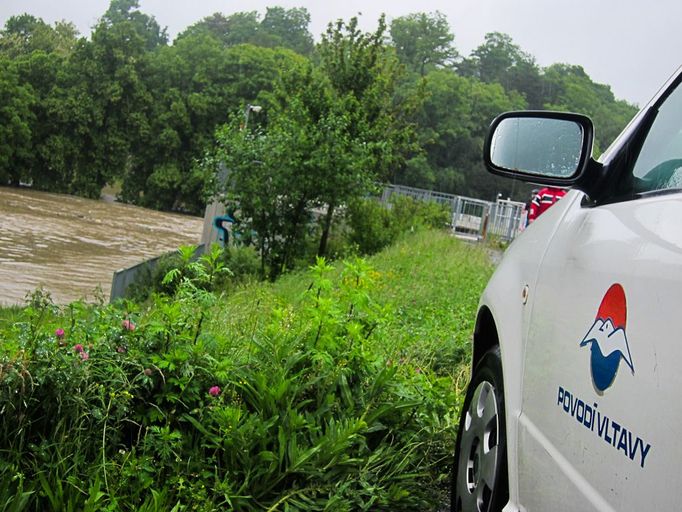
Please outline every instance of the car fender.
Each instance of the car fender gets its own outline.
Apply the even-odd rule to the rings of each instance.
[[[517,467],[518,420],[521,413],[524,352],[529,319],[533,304],[533,295],[541,263],[553,236],[566,213],[571,207],[579,207],[584,194],[578,191],[571,191],[528,227],[509,247],[481,296],[474,335],[472,370],[485,352],[499,342],[502,361],[505,402],[508,468]],[[518,482],[516,472],[509,472],[510,502],[505,512],[520,510],[514,504],[518,502]]]

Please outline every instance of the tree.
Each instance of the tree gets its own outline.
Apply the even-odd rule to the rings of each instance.
[[[493,178],[482,170],[481,157],[483,141],[491,120],[502,111],[522,108],[525,102],[518,93],[505,91],[500,84],[486,84],[474,78],[460,76],[449,69],[432,70],[426,75],[423,86],[425,99],[421,108],[415,112],[413,119],[417,126],[417,131],[423,152],[413,157],[402,167],[396,169],[391,180],[396,183],[476,197],[491,197],[507,188],[490,191],[501,186]]]
[[[147,57],[145,79],[151,99],[146,117],[149,121],[148,128],[131,144],[131,156],[123,176],[122,198],[126,201],[153,208],[201,213],[205,203],[203,191],[208,176],[194,164],[213,145],[216,127],[224,123],[231,111],[242,110],[246,104],[260,102],[259,97],[272,90],[281,70],[296,66],[305,59],[288,50],[263,48],[250,45],[224,46],[212,35],[198,33],[178,39],[172,47],[161,48]]]
[[[233,116],[231,124],[219,131],[217,160],[223,162],[229,171],[227,195],[247,231],[252,231],[261,254],[262,268],[272,278],[293,265],[297,259],[305,257],[306,244],[312,233],[313,208],[328,206],[328,179],[341,168],[349,181],[339,193],[349,194],[353,186],[356,196],[368,190],[373,183],[367,169],[372,161],[372,149],[364,140],[350,136],[352,120],[344,102],[336,97],[326,75],[310,65],[287,72],[278,88],[265,98],[269,115],[266,129],[244,129],[240,111]]]
[[[236,215],[240,222],[241,230],[252,233],[253,241],[260,251],[262,273],[274,278],[286,268],[293,266],[295,260],[304,256],[312,215],[311,209],[316,203],[318,184],[313,154],[317,149],[319,137],[318,124],[331,99],[329,87],[323,75],[316,71],[308,61],[291,64],[284,72],[274,91],[261,97],[268,120],[265,129],[252,123],[245,127],[242,109],[235,112],[229,123],[218,131],[215,157],[209,160],[208,167],[214,169],[220,165],[229,170],[228,179],[224,189],[219,191],[228,198],[228,211],[237,211]]]
[[[318,47],[321,71],[326,75],[336,100],[335,105],[341,106],[330,118],[329,143],[338,138],[338,150],[328,143],[321,147],[329,149],[322,153],[324,165],[320,166],[320,199],[326,206],[326,212],[323,222],[318,254],[324,256],[335,210],[338,206],[368,191],[368,183],[385,179],[390,169],[402,162],[405,154],[415,149],[412,128],[405,122],[405,110],[412,105],[408,98],[400,104],[393,103],[400,75],[398,63],[391,52],[383,44],[386,29],[385,20],[382,16],[374,33],[362,33],[358,28],[358,18],[352,18],[347,24],[340,20],[334,25],[330,24]],[[361,150],[359,155],[353,156],[353,151]]]
[[[285,47],[304,55],[310,55],[314,48],[312,35],[308,29],[310,22],[310,16],[306,8],[297,8],[287,9],[280,7],[268,7],[262,21],[258,11],[237,12],[227,17],[221,13],[216,13],[203,19],[191,26],[178,36],[178,40],[197,34],[209,34],[219,40],[226,46],[233,46],[241,44],[250,44],[272,48],[277,47]]]
[[[437,67],[452,67],[457,56],[457,52],[453,45],[454,37],[450,31],[450,27],[444,14],[437,11],[433,13],[416,13],[394,19],[390,28],[390,36],[399,58],[410,70],[424,76],[428,70]]]
[[[4,58],[0,57],[0,184],[18,185],[22,179],[31,179],[22,172],[22,162],[30,159],[31,143],[31,121],[32,115],[31,108],[35,100],[31,87],[20,83],[19,76],[15,64]]]
[[[231,46],[248,43],[256,45],[260,34],[260,16],[257,11],[251,11],[249,12],[238,12],[231,15],[226,19],[226,30],[223,36],[223,41],[227,46]]]
[[[120,176],[129,163],[132,145],[148,128],[147,112],[150,98],[144,82],[146,53],[163,42],[165,36],[154,20],[138,11],[136,1],[113,0],[92,34],[92,41],[80,40],[69,57],[59,67],[54,85],[44,98],[45,114],[50,130],[40,137],[40,164],[35,170],[37,186],[99,199],[102,187]]]
[[[23,14],[18,16],[12,16],[6,21],[4,30],[0,31],[0,52],[10,57],[15,58],[22,55],[28,55],[35,51],[42,51],[48,53],[56,53],[63,57],[70,55],[77,40],[78,32],[74,24],[63,21],[56,22],[53,29],[41,19],[28,14]]]
[[[178,35],[174,43],[176,44],[185,38],[200,35],[209,35],[224,43],[228,30],[228,18],[221,13],[217,12],[204,18],[190,26]]]
[[[0,53],[12,59],[13,68],[21,88],[28,90],[33,98],[30,105],[30,112],[21,117],[22,124],[28,127],[31,143],[31,151],[21,151],[14,156],[12,166],[13,182],[18,182],[18,175],[23,182],[30,183],[37,188],[56,190],[53,177],[46,160],[49,150],[44,143],[55,127],[49,114],[48,99],[56,83],[58,73],[64,62],[72,53],[77,43],[77,32],[72,23],[59,22],[52,28],[41,19],[27,14],[9,18],[0,34]]]
[[[139,9],[139,0],[111,0],[109,7],[100,20],[99,25],[100,28],[111,28],[117,26],[126,25],[130,26],[137,35],[144,40],[144,50],[152,50],[160,45],[165,45],[167,42],[166,28],[162,30],[153,16],[149,16],[143,13]]]
[[[296,258],[303,256],[308,225],[311,219],[311,207],[314,196],[309,184],[309,176],[303,175],[306,168],[304,148],[312,149],[312,142],[308,137],[308,132],[292,119],[287,122],[283,119],[270,123],[267,133],[259,131],[244,133],[242,126],[241,112],[237,112],[228,126],[218,132],[218,159],[229,169],[228,194],[228,211],[235,211],[242,231],[250,233],[261,255],[261,273],[274,278],[287,268],[291,268]]]
[[[529,108],[541,108],[543,84],[539,68],[536,64],[534,58],[521,50],[519,46],[515,44],[509,35],[497,32],[492,32],[485,35],[485,42],[473,51],[470,58],[459,65],[460,72],[466,76],[474,76],[487,83],[501,83],[506,90],[515,90],[523,94],[527,101]]]
[[[319,48],[320,62],[319,66],[303,65],[282,74],[273,92],[262,96],[267,113],[267,125],[255,132],[239,130],[239,114],[234,117],[231,125],[218,134],[218,151],[212,165],[221,160],[230,171],[227,189],[228,197],[238,205],[240,215],[249,230],[253,230],[262,258],[263,269],[268,268],[272,278],[305,254],[314,208],[323,210],[318,241],[318,255],[324,255],[335,212],[338,207],[371,191],[377,182],[385,178],[390,168],[402,160],[404,153],[414,149],[412,129],[405,121],[408,101],[397,102],[394,95],[400,68],[393,55],[382,43],[385,26],[381,19],[377,33],[365,34],[357,29],[357,20],[353,19],[347,24],[341,21],[329,28]]]
[[[633,114],[635,107],[615,99],[609,87],[594,83],[580,66],[555,65],[543,70],[505,34],[491,33],[469,58],[458,61],[450,29],[442,13],[417,13],[395,19],[391,25],[391,44],[387,43],[384,19],[373,34],[359,31],[356,19],[330,25],[316,50],[314,65],[304,55],[313,53],[309,12],[302,8],[269,7],[263,16],[254,11],[224,15],[217,13],[188,28],[170,47],[156,19],[140,12],[138,0],[112,0],[89,39],[79,37],[72,23],[58,22],[51,26],[28,13],[9,18],[0,32],[0,146],[0,182],[32,183],[35,188],[99,197],[103,184],[120,181],[122,200],[149,207],[198,213],[203,209],[203,191],[216,169],[201,168],[195,164],[215,142],[215,130],[233,112],[242,112],[248,103],[263,105],[263,113],[251,120],[251,128],[262,129],[258,144],[279,158],[259,171],[273,173],[286,162],[285,182],[274,181],[273,212],[269,218],[278,235],[267,239],[273,255],[267,265],[282,270],[302,255],[301,239],[312,244],[313,234],[307,231],[312,208],[325,210],[316,239],[319,254],[326,253],[329,234],[339,206],[371,189],[374,183],[386,180],[483,197],[506,191],[493,178],[479,172],[482,140],[491,117],[509,108],[546,108],[582,111],[592,116],[597,127],[597,152],[604,148]],[[277,202],[285,195],[296,208]],[[287,217],[285,223],[273,221],[275,213]]]
[[[274,38],[277,46],[282,46],[293,50],[302,55],[310,55],[314,48],[313,37],[309,30],[310,20],[310,15],[306,8],[296,8],[286,9],[282,7],[267,7],[265,15],[261,23],[261,27],[263,31]]]
[[[595,125],[595,150],[597,154],[608,146],[637,112],[637,108],[621,100],[616,100],[609,86],[596,83],[592,80],[581,66],[561,64],[555,64],[545,69],[546,92],[544,108],[552,110],[569,110],[583,113],[591,117]]]
[[[6,21],[0,42],[0,47],[5,54],[14,57],[23,54],[27,54],[35,50],[51,51],[49,37],[45,37],[51,29],[43,20],[28,14],[21,14],[23,15],[13,16]]]
[[[31,115],[26,119],[29,123],[31,134],[31,151],[25,158],[15,161],[15,167],[20,168],[26,182],[31,182],[33,187],[43,190],[62,191],[61,187],[57,186],[58,179],[57,174],[50,164],[54,149],[46,145],[49,138],[58,128],[51,113],[52,103],[51,99],[58,82],[58,76],[64,64],[65,59],[55,52],[47,53],[37,50],[19,57],[14,60],[21,83],[32,90],[35,99],[31,107]]]
[[[188,28],[178,36],[177,41],[189,36],[201,34],[209,34],[222,42],[224,46],[233,46],[241,44],[259,44],[261,37],[260,14],[256,11],[251,11],[247,12],[236,12],[227,17],[221,13],[216,13],[201,20]]]

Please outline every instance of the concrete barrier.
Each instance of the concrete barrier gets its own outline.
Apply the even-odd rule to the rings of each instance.
[[[125,298],[128,287],[135,282],[144,274],[153,272],[158,263],[161,258],[175,254],[176,250],[154,257],[127,268],[116,270],[113,274],[110,298],[110,303],[118,299]],[[197,258],[203,254],[205,246],[202,244],[196,248],[194,257]]]

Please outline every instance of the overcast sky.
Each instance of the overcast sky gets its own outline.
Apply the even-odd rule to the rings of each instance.
[[[558,62],[582,65],[593,80],[610,85],[616,97],[643,106],[682,62],[678,53],[682,47],[682,0],[635,1],[631,0],[422,0],[418,2],[403,0],[297,0],[230,0],[140,0],[140,10],[155,17],[162,27],[167,27],[171,39],[189,25],[214,12],[221,12],[228,15],[234,12],[256,10],[264,14],[266,6],[306,7],[312,16],[311,32],[318,38],[329,21],[348,18],[361,12],[361,24],[366,31],[374,28],[380,13],[386,13],[389,23],[392,18],[415,12],[432,12],[438,10],[447,16],[454,34],[456,48],[465,55],[483,42],[485,33],[495,31],[507,33],[525,51],[535,57],[539,65],[545,66]],[[83,35],[88,35],[91,28],[108,7],[109,0],[0,0],[0,23],[3,27],[8,17],[27,12],[50,23],[63,19],[74,22]]]

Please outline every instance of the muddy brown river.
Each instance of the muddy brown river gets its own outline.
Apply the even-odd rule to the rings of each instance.
[[[85,199],[72,196],[0,187],[0,305],[23,304],[26,294],[41,286],[50,292],[54,301],[61,304],[82,298],[92,301],[97,287],[101,286],[105,299],[109,297],[113,272],[175,249],[182,245],[199,244],[203,222],[202,218],[165,213],[123,204]]]

